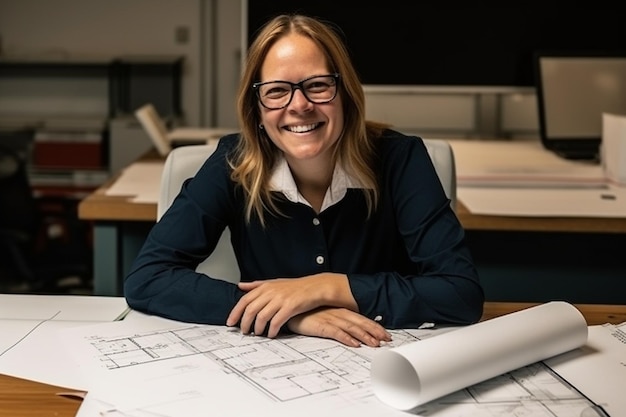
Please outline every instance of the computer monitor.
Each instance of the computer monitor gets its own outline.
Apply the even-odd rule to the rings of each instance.
[[[571,53],[537,52],[535,58],[536,87],[540,134],[544,147],[568,159],[599,159],[599,150],[602,134],[602,113],[626,114],[626,52],[612,53],[575,54]]]

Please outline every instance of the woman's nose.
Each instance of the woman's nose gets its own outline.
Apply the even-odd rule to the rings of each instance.
[[[291,102],[289,106],[297,110],[304,110],[312,108],[313,104],[307,98],[302,90],[298,88],[294,90],[293,95]]]

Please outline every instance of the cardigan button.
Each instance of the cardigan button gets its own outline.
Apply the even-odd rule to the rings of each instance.
[[[317,218],[313,218],[313,225],[318,226],[320,224],[320,220]]]
[[[320,255],[316,257],[316,263],[320,265],[324,263],[324,257]]]

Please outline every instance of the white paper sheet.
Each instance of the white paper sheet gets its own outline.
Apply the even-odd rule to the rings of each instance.
[[[14,294],[0,294],[0,319],[52,320],[58,321],[62,320],[77,321],[115,321],[127,312],[129,308],[124,297],[64,295]]]
[[[590,217],[621,218],[626,217],[626,187],[607,186],[607,189],[581,188],[521,188],[461,187],[457,188],[457,197],[467,208],[472,214],[485,215],[536,217]]]
[[[97,323],[86,321],[51,321],[29,320],[6,320],[0,319],[0,373],[75,390],[85,391],[89,386],[84,374],[76,362],[70,357],[63,341],[58,339],[58,335],[61,330],[88,325]]]
[[[610,416],[626,416],[626,397],[624,393],[624,385],[626,381],[626,322],[619,325],[608,324],[589,326],[589,336],[587,344],[578,349],[548,359],[544,362],[560,375],[583,392],[594,402],[601,405]]]
[[[0,373],[78,390],[85,390],[87,385],[82,373],[74,360],[69,357],[63,342],[56,337],[60,330],[85,325],[118,320],[128,311],[128,305],[123,297],[108,297],[69,295],[0,294]]]
[[[164,165],[164,161],[152,161],[148,162],[135,162],[123,170],[119,178],[106,190],[106,195],[111,196],[123,196],[139,198],[143,195],[154,196],[158,196],[160,185],[160,180]]]
[[[496,376],[582,346],[587,340],[587,324],[582,314],[571,304],[556,301],[543,304],[417,342],[378,352],[373,358],[371,366],[372,390],[381,401],[395,408],[407,411],[435,399]]]

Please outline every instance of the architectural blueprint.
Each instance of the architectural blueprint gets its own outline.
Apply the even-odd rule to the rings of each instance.
[[[218,410],[220,416],[250,415],[287,416],[297,411],[300,416],[316,416],[341,410],[343,416],[499,416],[591,417],[604,416],[602,409],[541,362],[516,370],[427,403],[410,412],[398,411],[379,402],[371,391],[369,365],[379,348],[350,348],[330,340],[298,336],[288,336],[275,339],[243,335],[236,329],[219,326],[196,325],[164,321],[163,327],[148,330],[134,322],[123,321],[73,329],[68,343],[79,348],[73,352],[86,368],[100,368],[100,387],[91,388],[77,417],[89,417],[110,409],[123,416],[153,416],[187,417],[206,415],[207,408]],[[393,346],[414,342],[454,329],[393,330]]]

